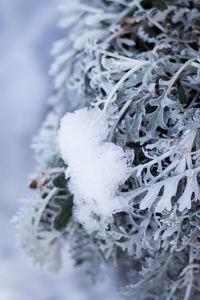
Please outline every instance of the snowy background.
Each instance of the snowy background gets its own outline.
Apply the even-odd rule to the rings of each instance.
[[[47,73],[51,60],[49,51],[54,40],[63,34],[55,26],[58,16],[57,5],[59,0],[37,0],[33,1],[21,0],[0,0],[0,91],[1,99],[0,120],[1,124],[0,137],[1,142],[0,155],[0,185],[1,189],[0,212],[0,300],[66,300],[113,299],[117,300],[108,284],[101,284],[91,287],[87,278],[78,270],[74,270],[71,261],[67,256],[62,272],[55,275],[34,268],[31,263],[16,246],[14,225],[9,222],[19,207],[19,199],[31,194],[27,187],[29,174],[34,170],[34,162],[33,153],[30,148],[31,138],[36,133],[47,110],[46,100],[51,90],[51,83]]]

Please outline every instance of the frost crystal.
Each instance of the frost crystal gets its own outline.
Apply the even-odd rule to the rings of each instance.
[[[83,224],[88,231],[92,231],[98,228],[99,222],[105,226],[105,220],[109,218],[113,212],[122,210],[123,202],[120,204],[120,198],[117,194],[118,187],[127,179],[129,167],[128,166],[129,162],[126,154],[121,147],[112,143],[107,141],[109,130],[108,123],[105,112],[98,109],[89,110],[85,108],[72,113],[68,113],[63,117],[58,135],[58,140],[60,147],[62,156],[64,160],[68,165],[67,171],[70,177],[70,189],[74,197],[76,206],[75,213],[76,217],[81,224]]]

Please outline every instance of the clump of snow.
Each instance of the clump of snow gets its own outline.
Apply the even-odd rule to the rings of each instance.
[[[106,222],[111,217],[113,212],[120,211],[123,204],[120,198],[117,194],[118,187],[127,179],[129,168],[130,156],[125,153],[121,147],[110,142],[106,141],[109,133],[109,128],[106,113],[97,108],[90,110],[83,108],[72,113],[68,113],[62,118],[60,128],[58,134],[58,141],[63,159],[67,163],[68,167],[67,171],[70,177],[70,189],[74,196],[75,209],[74,213],[78,221],[90,232],[99,228],[100,224],[105,226]]]

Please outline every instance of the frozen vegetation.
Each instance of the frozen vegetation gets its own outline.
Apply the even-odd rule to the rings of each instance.
[[[70,3],[64,0],[61,9],[61,19],[59,23],[63,30],[63,37],[55,43],[52,52],[55,58],[49,72],[54,78],[52,95],[49,100],[50,110],[33,143],[37,158],[37,174],[33,175],[30,187],[39,191],[35,195],[24,199],[24,204],[14,218],[18,228],[18,242],[35,263],[46,268],[58,270],[63,264],[61,259],[63,250],[67,246],[76,265],[100,284],[102,277],[111,279],[113,273],[119,294],[134,300],[199,300],[199,266],[200,258],[199,247],[200,233],[199,229],[200,213],[199,195],[200,175],[200,88],[200,60],[199,56],[200,34],[200,6],[197,0],[170,0],[81,0]]]

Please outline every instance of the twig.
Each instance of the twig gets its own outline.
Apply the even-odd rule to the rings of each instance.
[[[53,197],[54,196],[57,194],[58,190],[57,188],[53,188],[46,198],[45,197],[43,205],[40,208],[37,214],[37,216],[35,220],[34,229],[34,233],[36,239],[37,236],[37,231],[39,224],[40,221],[43,213],[46,207],[49,202]]]

